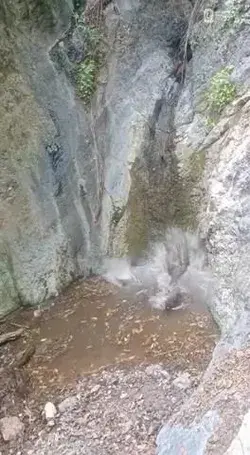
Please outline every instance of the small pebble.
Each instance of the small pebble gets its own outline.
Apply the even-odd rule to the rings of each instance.
[[[38,309],[34,310],[33,314],[34,318],[37,318],[41,317],[42,312],[41,309]]]
[[[190,387],[192,383],[190,378],[190,374],[186,372],[185,372],[181,374],[173,381],[173,384],[174,386],[179,388],[180,389],[185,390]]]
[[[100,390],[101,386],[98,384],[97,384],[91,389],[90,393],[92,394],[96,393]]]
[[[51,422],[55,417],[57,413],[57,410],[55,406],[52,402],[47,402],[45,405],[44,410],[43,412],[45,417],[48,423],[51,419]]]

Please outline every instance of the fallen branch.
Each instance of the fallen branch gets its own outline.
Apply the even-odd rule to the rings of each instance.
[[[0,346],[10,341],[13,341],[21,336],[25,329],[21,328],[15,331],[11,332],[10,332],[0,335]]]
[[[10,323],[12,326],[21,328],[25,329],[24,328],[28,330],[30,328],[28,326],[19,324],[17,323],[11,322],[13,323]]]
[[[16,363],[16,367],[22,367],[29,362],[32,356],[34,355],[35,351],[35,347],[34,345],[30,345],[26,350],[22,352],[19,358]]]

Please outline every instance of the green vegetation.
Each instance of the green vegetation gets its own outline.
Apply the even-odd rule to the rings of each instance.
[[[202,179],[205,166],[206,155],[204,150],[193,150],[187,149],[181,161],[181,167],[175,156],[171,162],[169,173],[161,178],[157,177],[155,181],[152,175],[149,181],[145,172],[138,159],[133,166],[131,172],[132,181],[127,208],[128,217],[126,233],[126,243],[129,255],[140,255],[147,250],[150,241],[159,240],[167,227],[178,227],[185,230],[196,230],[198,223],[198,215],[203,188]]]
[[[98,55],[99,51],[99,47],[101,39],[101,35],[99,30],[97,28],[88,26],[84,22],[84,18],[80,21],[79,27],[83,35],[87,52],[87,53],[92,55],[92,57]]]
[[[214,75],[211,80],[210,85],[205,95],[206,107],[208,111],[208,124],[214,124],[218,118],[223,109],[231,102],[235,99],[236,93],[236,86],[230,79],[230,75],[233,69],[232,67],[224,67]]]
[[[88,26],[89,25],[85,24],[84,16],[80,16],[82,17],[78,20],[78,26],[81,33],[84,38],[85,46],[85,56],[84,60],[77,66],[76,71],[76,76],[77,90],[79,95],[82,99],[85,104],[89,103],[94,92],[96,87],[97,76],[99,71],[101,58],[100,44],[101,40],[101,36],[100,32],[96,28]]]
[[[77,72],[77,87],[78,93],[85,103],[89,102],[95,90],[96,84],[96,78],[98,70],[98,63],[95,59],[87,58],[82,62],[78,65]]]

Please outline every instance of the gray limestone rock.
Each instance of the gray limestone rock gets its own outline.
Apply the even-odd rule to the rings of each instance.
[[[24,425],[17,416],[11,416],[9,417],[5,417],[1,419],[0,420],[0,430],[3,438],[5,442],[8,442],[12,440],[16,439],[23,433],[24,429]]]
[[[232,442],[229,448],[225,453],[225,455],[247,455],[250,451],[250,410],[244,417],[242,424],[239,431],[237,435]]]
[[[1,81],[3,89],[1,93],[1,144],[0,165],[1,197],[0,214],[1,223],[0,242],[0,316],[21,304],[38,304],[51,295],[55,295],[75,277],[85,275],[98,263],[95,258],[99,255],[98,244],[98,227],[94,220],[100,206],[100,191],[96,158],[95,152],[91,148],[91,136],[87,114],[74,89],[66,73],[55,64],[53,51],[57,45],[58,40],[65,36],[70,27],[73,8],[71,1],[47,2],[44,8],[36,0],[29,11],[27,2],[21,1],[19,6],[11,5],[0,18],[2,58],[0,72],[5,75]],[[10,30],[14,27],[15,33]]]
[[[165,425],[161,430],[157,438],[157,455],[177,455],[184,454],[201,455],[205,454],[206,444],[218,419],[217,412],[210,411],[206,413],[201,421],[192,425],[188,428],[180,425]]]

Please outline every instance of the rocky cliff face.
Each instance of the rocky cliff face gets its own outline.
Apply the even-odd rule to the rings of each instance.
[[[99,258],[104,254],[140,253],[150,241],[160,237],[168,225],[199,231],[207,247],[208,260],[215,277],[215,293],[211,306],[220,324],[227,329],[248,305],[249,286],[246,277],[248,273],[248,130],[249,38],[247,32],[249,13],[247,2],[226,1],[212,6],[209,23],[204,21],[204,12],[197,2],[195,9],[190,2],[141,1],[105,2],[101,11],[98,2],[88,2],[86,14],[93,22],[97,11],[97,26],[101,29],[102,55],[96,92],[87,106],[80,98],[74,71],[88,57],[85,30],[79,22],[79,13],[69,1],[62,4],[39,3],[34,0],[28,8],[23,1],[18,7],[2,2],[1,43],[2,60],[1,123],[2,146],[1,243],[1,264],[2,314],[20,303],[37,303],[54,294],[76,276],[98,270]]]
[[[177,163],[174,153],[174,112],[178,97],[179,87],[174,74],[175,65],[184,51],[184,42],[188,16],[192,5],[183,3],[179,9],[170,4],[167,9],[165,1],[151,2],[128,1],[116,3],[118,8],[114,11],[111,4],[106,10],[106,22],[109,36],[113,39],[112,52],[107,65],[107,82],[99,97],[98,111],[105,109],[107,133],[105,140],[105,148],[107,152],[103,206],[102,227],[104,246],[112,253],[120,255],[129,252],[135,254],[144,249],[149,241],[160,237],[166,226],[175,224],[178,217],[182,226],[187,226],[187,217],[192,218],[188,212],[184,214],[186,191],[178,178]],[[178,215],[183,208],[183,223]],[[190,218],[190,224],[194,224]]]
[[[186,27],[186,16],[192,7],[180,8],[177,19],[175,9],[166,10],[164,2],[142,3],[138,1],[129,2],[105,3],[105,10],[100,11],[98,2],[89,2],[86,14],[89,20],[101,29],[102,58],[96,94],[88,106],[80,99],[76,76],[78,65],[89,58],[86,42],[86,30],[79,19],[80,15],[71,2],[55,3],[45,2],[41,4],[35,0],[29,5],[21,1],[19,5],[2,3],[1,37],[2,61],[2,140],[1,251],[1,315],[20,304],[30,303],[35,304],[56,293],[75,277],[98,269],[100,256],[108,252],[122,254],[139,246],[139,250],[146,246],[150,232],[151,212],[166,193],[164,179],[167,174],[169,190],[172,186],[172,171],[169,166],[160,177],[161,190],[156,192],[162,162],[165,158],[154,144],[155,126],[164,111],[172,123],[172,107],[167,114],[167,94],[170,90],[175,104],[177,86],[168,77],[173,69],[173,59],[181,49]],[[156,208],[156,225],[162,228],[168,216],[162,216]],[[151,208],[144,207],[141,196],[146,191]],[[166,160],[172,160],[170,139]],[[103,18],[106,24],[103,32]],[[173,197],[170,205],[176,203]]]
[[[106,22],[109,34],[113,39],[106,77],[106,83],[98,93],[96,111],[105,113],[107,133],[100,149],[106,149],[105,191],[103,201],[102,231],[106,249],[117,254],[141,251],[150,240],[159,239],[166,226],[176,226],[190,230],[198,230],[205,243],[208,253],[208,262],[215,278],[215,293],[210,305],[220,326],[226,329],[234,323],[248,306],[248,220],[248,127],[247,122],[249,98],[249,6],[247,2],[229,1],[211,5],[206,11],[197,3],[193,11],[189,3],[182,2],[166,7],[165,2],[117,2],[118,10],[110,4],[106,11]],[[181,78],[176,71],[176,66],[182,62]]]
[[[176,128],[176,154],[181,163],[185,156],[204,153],[205,159],[202,181],[203,193],[199,199],[201,206],[198,217],[200,231],[206,242],[209,264],[216,279],[215,292],[211,306],[221,326],[225,328],[233,324],[248,307],[249,294],[248,267],[249,250],[248,243],[249,218],[248,213],[249,196],[248,191],[248,170],[249,128],[247,122],[249,106],[249,41],[248,30],[250,15],[248,2],[223,2],[214,14],[214,20],[209,27],[203,20],[193,25],[192,40],[193,60],[186,74],[185,86],[181,93],[178,103],[175,120]],[[230,71],[230,77],[223,77],[223,71]],[[208,94],[210,103],[203,105]],[[231,98],[229,89],[236,90]]]
[[[99,62],[97,86],[93,88],[92,62],[86,44],[86,29],[80,18],[82,2],[38,0],[13,2],[2,0],[0,4],[0,81],[1,182],[0,233],[0,316],[22,304],[37,304],[55,294],[74,278],[98,270],[103,255],[141,254],[150,241],[161,238],[166,228],[171,226],[198,232],[206,246],[208,264],[214,276],[214,291],[209,305],[226,336],[216,349],[214,359],[194,397],[161,433],[158,439],[159,454],[179,453],[177,441],[187,445],[192,454],[211,453],[222,454],[228,442],[228,427],[236,432],[238,423],[235,416],[243,416],[249,405],[248,387],[249,341],[250,258],[249,242],[250,220],[249,171],[250,53],[250,6],[247,0],[227,0],[211,2],[211,8],[204,11],[203,2],[152,0],[117,0],[113,2],[87,2],[88,21],[96,23],[101,33],[101,58]],[[77,86],[80,65],[90,59],[87,75],[89,103],[84,102],[80,95],[87,87]],[[205,453],[207,441],[216,427],[221,446],[211,443]],[[223,383],[232,374],[230,385]],[[242,371],[242,383],[237,383]],[[242,350],[234,352],[233,346]]]
[[[53,49],[71,26],[71,19],[74,12],[71,2],[34,2],[22,2],[18,4],[2,2],[1,29],[1,202],[1,243],[0,315],[20,304],[30,303],[35,304],[56,293],[76,276],[85,274],[94,266],[98,251],[98,225],[93,223],[99,208],[98,166],[94,150],[91,146],[91,135],[87,115],[80,100],[76,97],[73,86],[66,73],[58,68],[53,57]]]

